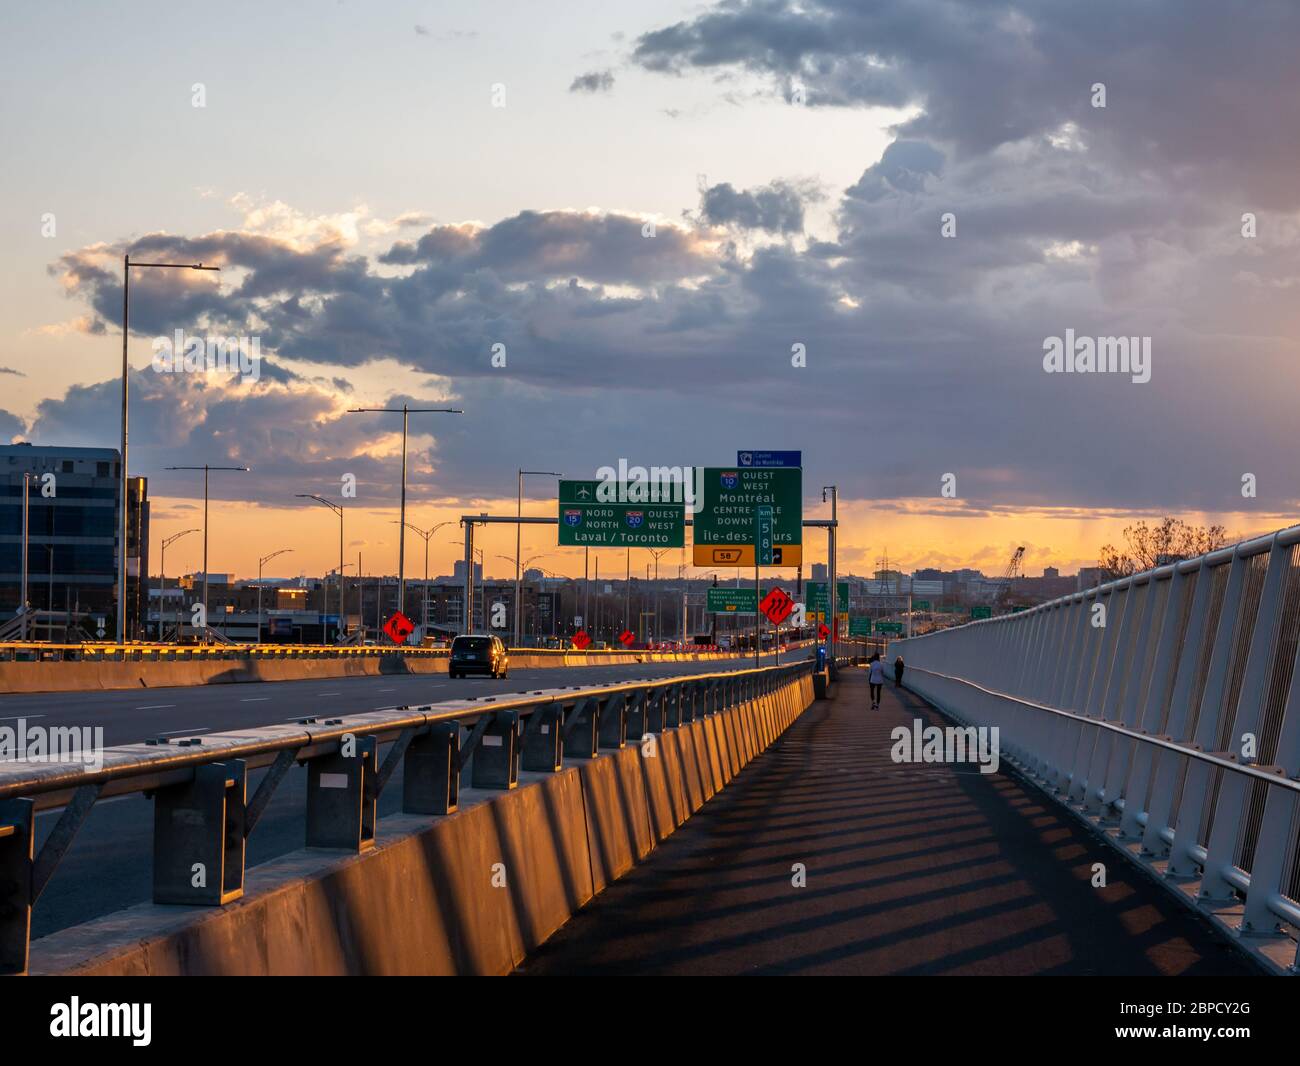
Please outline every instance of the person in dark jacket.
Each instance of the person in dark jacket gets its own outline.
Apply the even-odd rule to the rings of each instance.
[[[896,658],[894,665],[894,674],[896,687],[900,687],[905,667],[904,661],[901,655]]]

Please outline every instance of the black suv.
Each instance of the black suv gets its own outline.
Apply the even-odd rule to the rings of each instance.
[[[509,664],[505,645],[498,637],[487,635],[462,635],[454,638],[451,645],[448,672],[450,678],[455,679],[471,673],[485,674],[493,678],[506,678]]]

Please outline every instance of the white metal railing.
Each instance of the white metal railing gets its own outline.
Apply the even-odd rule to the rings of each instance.
[[[1220,550],[1147,571],[1017,613],[890,643],[906,662],[908,686],[960,721],[999,728],[1002,756],[1143,864],[1271,967],[1296,973],[1295,933],[1300,920],[1300,634],[1300,525]]]

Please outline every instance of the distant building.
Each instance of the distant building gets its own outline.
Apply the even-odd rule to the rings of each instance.
[[[1060,574],[1058,569],[1054,567],[1045,567],[1042,576],[1047,579],[1056,579],[1060,577]]]
[[[35,446],[25,443],[0,447],[0,623],[15,617],[21,596],[24,473],[34,475],[27,479],[28,529],[28,603],[31,609],[61,612],[94,639],[102,628],[107,639],[113,639],[116,631],[120,461],[117,449]],[[146,478],[128,479],[127,568],[125,630],[127,639],[142,639],[141,620],[144,608],[140,575],[148,575],[149,507]],[[40,633],[42,640],[57,633]]]
[[[1076,590],[1081,591],[1095,587],[1106,581],[1106,571],[1099,567],[1081,567],[1078,573],[1076,581]]]
[[[817,581],[824,581],[828,580],[828,568],[826,563],[813,563],[811,567],[811,575],[810,580]]]
[[[462,559],[454,561],[453,573],[452,577],[454,582],[464,585],[466,575],[466,562]],[[482,573],[482,563],[475,563],[473,566],[473,581],[477,583],[481,582],[483,578]]]

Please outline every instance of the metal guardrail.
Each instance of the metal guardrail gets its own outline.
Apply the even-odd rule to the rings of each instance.
[[[246,842],[285,775],[296,763],[308,769],[305,846],[362,852],[374,846],[378,799],[400,763],[403,813],[441,815],[456,811],[462,773],[467,770],[473,788],[512,789],[522,771],[557,772],[567,758],[588,758],[765,695],[814,668],[811,659],[783,665],[605,685],[540,690],[507,697],[489,696],[331,717],[305,717],[295,723],[109,748],[97,770],[70,763],[0,762],[0,974],[26,972],[31,910],[97,800],[141,792],[154,804],[153,899],[155,903],[220,906],[243,895]],[[35,814],[59,806],[64,810],[38,853],[34,847]],[[250,800],[246,794],[249,773],[267,769]],[[380,747],[390,745],[381,764]]]
[[[893,643],[907,663],[907,685],[965,723],[998,727],[1003,755],[1017,768],[1137,860],[1273,969],[1299,973],[1295,939],[1300,926],[1300,553],[1300,526],[1138,574],[1016,613]]]

